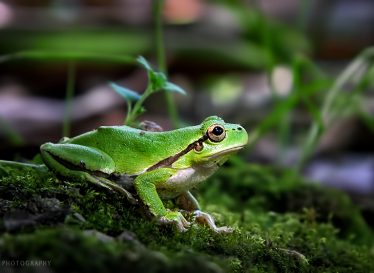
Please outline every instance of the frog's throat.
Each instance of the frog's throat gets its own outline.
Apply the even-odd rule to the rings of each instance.
[[[202,136],[202,137],[188,145],[185,149],[174,155],[166,158],[153,165],[146,170],[147,171],[151,171],[159,168],[164,167],[170,166],[175,162],[182,156],[186,154],[196,147],[202,145],[202,143],[208,139],[208,135],[207,133]]]
[[[239,146],[238,146],[226,149],[212,155],[209,155],[204,158],[211,159],[215,159],[213,158],[221,157],[221,156],[229,154],[234,153],[240,150],[245,146],[243,145]]]

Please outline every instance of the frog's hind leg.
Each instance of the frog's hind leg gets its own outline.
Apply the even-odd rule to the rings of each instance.
[[[131,193],[117,184],[104,177],[105,175],[109,175],[114,169],[114,162],[109,156],[93,148],[89,148],[74,144],[55,144],[49,143],[42,145],[41,150],[42,159],[48,168],[58,175],[79,182],[88,181],[92,183],[120,193],[126,196],[130,203],[136,203],[137,201],[132,195]],[[53,154],[51,148],[58,148],[59,152],[58,156]],[[81,169],[76,162],[72,162],[72,160],[78,160],[75,158],[79,158],[81,165]],[[79,153],[77,156],[77,150]],[[89,162],[94,162],[90,164]]]

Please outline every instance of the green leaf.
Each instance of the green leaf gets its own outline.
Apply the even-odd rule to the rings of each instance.
[[[172,92],[180,93],[181,94],[186,95],[185,89],[184,91],[180,86],[179,86],[170,82],[166,82],[166,83],[163,88],[165,91]]]
[[[129,102],[135,102],[139,100],[141,96],[136,92],[131,90],[124,87],[122,87],[112,82],[111,81],[110,85],[114,90],[126,100]]]
[[[160,72],[150,71],[149,72],[148,74],[152,89],[156,91],[156,90],[160,90],[164,88],[167,82],[167,79],[164,73]]]
[[[152,67],[150,65],[147,61],[143,56],[139,56],[137,59],[137,62],[142,65],[145,69],[149,71],[153,71]]]
[[[148,74],[149,81],[151,89],[154,91],[164,90],[168,92],[175,92],[186,95],[186,92],[180,87],[172,83],[167,81],[167,77],[164,73],[155,71],[150,65],[144,57],[140,56],[137,58],[137,62],[140,64],[147,70]]]

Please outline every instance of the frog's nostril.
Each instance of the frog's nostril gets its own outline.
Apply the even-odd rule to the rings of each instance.
[[[236,128],[239,130],[243,130],[243,128],[241,127]]]

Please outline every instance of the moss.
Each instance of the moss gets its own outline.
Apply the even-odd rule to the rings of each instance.
[[[197,265],[202,272],[221,272],[220,268],[213,263],[207,262],[198,257],[189,254],[179,255],[174,259],[169,258],[160,252],[132,246],[125,242],[113,240],[104,241],[97,237],[79,230],[68,228],[58,228],[54,229],[45,229],[36,231],[32,234],[8,235],[4,235],[0,241],[0,245],[2,249],[1,261],[14,261],[39,260],[46,261],[48,266],[59,272],[72,272],[84,265],[85,272],[178,272],[179,269],[183,268],[185,272],[193,272]],[[18,271],[22,271],[22,267],[18,267]],[[5,263],[3,263],[3,268],[6,268]]]
[[[219,172],[212,180],[212,182],[203,186],[202,191],[205,195],[204,199],[211,203],[216,203],[219,201],[218,206],[223,204],[230,209],[239,212],[246,208],[260,212],[272,211],[280,213],[292,212],[301,213],[305,213],[305,217],[312,221],[320,223],[330,223],[339,231],[338,236],[344,239],[352,239],[359,243],[363,243],[374,244],[374,239],[373,232],[366,223],[359,208],[353,205],[349,197],[344,193],[335,189],[324,187],[314,183],[307,183],[293,172],[289,170],[282,170],[254,165],[242,167],[234,167],[226,168]],[[214,197],[219,196],[221,197],[218,199]]]
[[[187,233],[179,233],[169,226],[162,226],[147,218],[142,208],[132,206],[121,196],[92,185],[77,185],[73,183],[61,183],[53,177],[41,179],[31,175],[0,178],[0,190],[1,215],[0,260],[44,259],[52,261],[50,266],[55,272],[75,271],[81,267],[92,272],[110,271],[153,272],[193,272],[197,270],[204,272],[367,272],[374,271],[373,258],[373,233],[363,220],[359,211],[343,193],[304,183],[301,178],[286,170],[277,170],[265,167],[236,164],[224,168],[198,191],[198,197],[206,211],[212,212],[218,223],[235,227],[233,234],[216,234],[204,227],[194,225]],[[9,229],[9,223],[16,223],[17,229]]]

